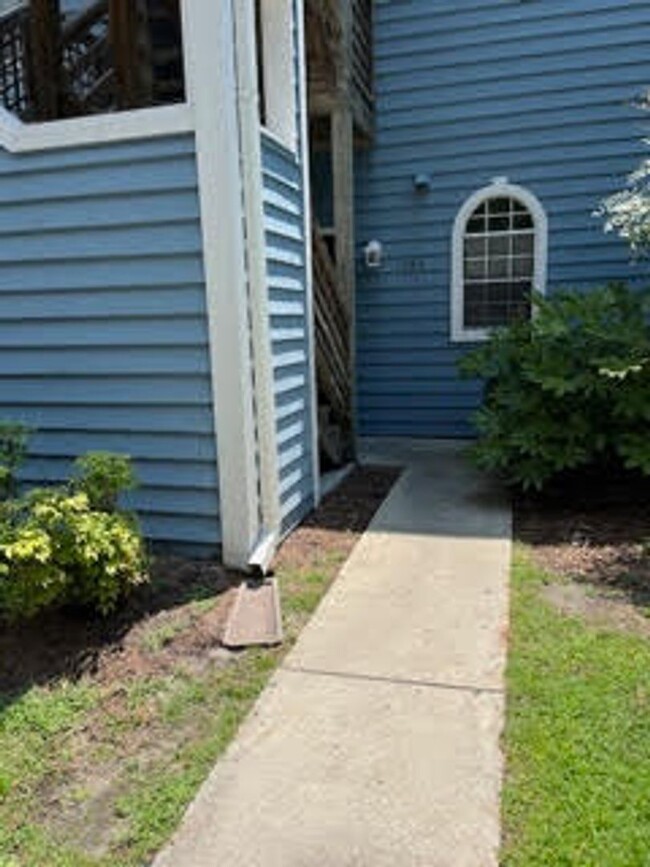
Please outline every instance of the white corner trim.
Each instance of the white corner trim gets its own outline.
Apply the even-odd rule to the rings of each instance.
[[[257,433],[260,465],[260,485],[262,520],[262,533],[268,538],[278,540],[281,522],[277,429],[267,270],[259,106],[258,79],[254,8],[252,0],[234,3],[238,84],[237,91],[240,130],[243,191],[246,228],[249,302],[251,327]]]
[[[451,341],[455,343],[479,342],[488,339],[491,333],[490,329],[468,329],[463,326],[464,312],[464,238],[467,221],[474,211],[485,199],[502,196],[514,198],[521,202],[530,212],[533,218],[535,229],[534,290],[544,295],[547,285],[548,239],[548,220],[544,207],[536,196],[526,188],[510,183],[504,178],[496,178],[493,182],[472,194],[465,202],[459,211],[454,222],[452,237],[452,257],[450,320],[450,331]]]
[[[217,443],[223,559],[226,565],[246,570],[260,534],[260,508],[255,434],[254,403],[248,310],[242,179],[240,159],[241,147],[236,98],[236,73],[232,0],[183,0],[186,83],[189,100],[194,109],[202,232],[216,439]]]
[[[316,365],[316,350],[313,271],[311,186],[310,163],[306,51],[305,20],[304,0],[296,0],[296,11],[297,19],[296,36],[298,59],[298,91],[299,95],[301,160],[303,191],[303,210],[305,254],[305,272],[308,326],[308,337],[310,380],[313,492],[315,506],[319,506],[321,499],[321,490],[319,442],[318,396]]]
[[[110,143],[167,136],[191,132],[194,126],[193,113],[189,104],[165,106],[30,124],[23,123],[4,108],[0,108],[0,146],[12,153],[25,153]]]

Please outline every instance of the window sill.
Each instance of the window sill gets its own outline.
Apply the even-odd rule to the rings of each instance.
[[[469,329],[467,330],[457,331],[452,333],[451,338],[451,343],[478,343],[487,341],[493,332],[489,329]]]

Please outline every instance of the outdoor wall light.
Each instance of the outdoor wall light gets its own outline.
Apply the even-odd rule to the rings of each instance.
[[[432,177],[426,173],[418,173],[413,178],[413,186],[415,191],[420,194],[424,194],[431,191],[433,184]]]
[[[366,246],[364,251],[365,257],[366,267],[370,269],[376,269],[381,267],[383,262],[383,246],[379,240],[371,240]]]

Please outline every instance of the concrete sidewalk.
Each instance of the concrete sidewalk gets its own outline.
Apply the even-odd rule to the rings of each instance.
[[[223,759],[216,766],[169,847],[155,860],[156,867],[449,867],[489,867],[498,863],[500,790],[502,765],[499,742],[503,719],[511,524],[509,508],[487,482],[469,467],[454,444],[375,441],[367,455],[368,461],[403,464],[405,472],[349,559],[337,581]]]

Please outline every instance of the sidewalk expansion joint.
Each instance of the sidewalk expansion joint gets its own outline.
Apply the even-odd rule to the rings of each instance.
[[[488,694],[501,696],[505,694],[505,689],[496,687],[488,687],[466,684],[443,682],[418,678],[408,678],[393,676],[385,676],[351,672],[317,669],[298,666],[283,665],[280,670],[288,673],[314,676],[328,678],[376,683],[382,683],[401,686],[416,687],[423,687],[435,690],[460,692],[469,693],[475,695]]]

